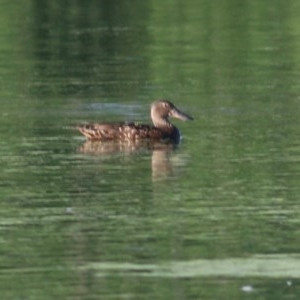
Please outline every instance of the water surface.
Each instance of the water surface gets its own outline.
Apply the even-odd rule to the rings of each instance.
[[[0,136],[1,237],[0,256],[1,296],[6,299],[245,299],[299,299],[299,191],[300,167],[299,118],[300,30],[298,18],[300,8],[297,1],[265,3],[255,1],[239,3],[229,1],[217,5],[209,1],[158,2],[140,2],[97,1],[66,3],[31,0],[20,3],[4,2],[2,8],[0,43],[1,116]],[[184,135],[181,144],[175,148],[164,145],[154,147],[132,143],[88,143],[72,127],[77,123],[92,121],[136,120],[149,123],[149,107],[152,100],[159,97],[171,99],[180,109],[193,115],[194,122],[174,121]]]

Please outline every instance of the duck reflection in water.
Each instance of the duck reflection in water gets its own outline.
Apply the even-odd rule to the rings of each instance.
[[[171,158],[173,151],[179,143],[181,138],[179,130],[169,121],[169,117],[173,117],[182,120],[193,120],[192,117],[182,112],[173,104],[167,100],[159,100],[152,103],[151,108],[151,118],[154,125],[142,124],[135,122],[101,123],[86,124],[78,127],[78,129],[88,140],[78,149],[81,153],[101,155],[106,154],[111,154],[119,152],[131,154],[146,149],[152,151],[152,173],[153,179],[157,179],[165,177],[172,173],[173,167]]]
[[[78,152],[89,155],[95,155],[104,160],[109,159],[115,155],[121,154],[128,158],[134,155],[139,155],[140,153],[149,152],[152,154],[151,159],[152,181],[158,181],[163,180],[173,175],[176,168],[175,167],[179,165],[183,165],[182,156],[176,152],[177,145],[170,142],[148,141],[90,141],[88,140],[79,147]]]

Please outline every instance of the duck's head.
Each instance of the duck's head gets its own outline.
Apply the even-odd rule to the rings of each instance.
[[[194,119],[190,116],[180,111],[174,104],[167,100],[158,100],[154,102],[153,102],[151,106],[151,117],[154,124],[156,127],[170,125],[168,118],[173,117],[184,121],[188,120],[192,120]]]

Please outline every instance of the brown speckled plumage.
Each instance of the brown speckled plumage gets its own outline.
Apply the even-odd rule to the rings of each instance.
[[[169,117],[174,117],[183,120],[192,120],[193,118],[188,115],[181,112],[169,101],[165,100],[158,100],[151,104],[151,117],[154,125],[141,124],[136,122],[101,123],[87,124],[78,127],[78,130],[89,140],[138,140],[142,139],[159,140],[170,140],[175,142],[179,142],[180,138],[179,130],[174,125],[169,122]]]

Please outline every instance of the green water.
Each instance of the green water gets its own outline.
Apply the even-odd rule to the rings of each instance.
[[[300,4],[296,1],[206,1],[55,1],[2,1],[0,24],[0,138],[0,299],[140,299],[299,299],[300,291],[300,141],[300,83]],[[149,122],[149,104],[158,97],[170,98],[180,109],[194,116],[193,122],[174,121],[183,135],[183,140],[177,149],[162,147],[152,150],[140,145],[85,143],[80,134],[70,128],[76,124],[89,121],[134,120]]]

